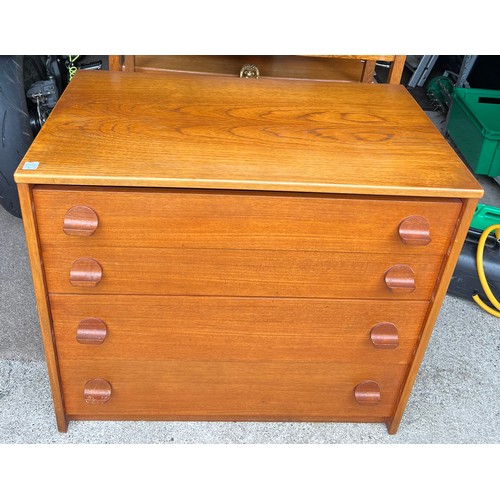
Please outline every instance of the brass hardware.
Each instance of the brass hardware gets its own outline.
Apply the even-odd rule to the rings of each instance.
[[[250,64],[244,64],[240,72],[240,78],[259,78],[260,74],[258,69],[256,65]]]

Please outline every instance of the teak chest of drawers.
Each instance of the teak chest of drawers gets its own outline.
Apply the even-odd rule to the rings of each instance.
[[[73,79],[16,172],[58,427],[63,432],[71,419],[126,419],[385,422],[391,434],[396,432],[482,189],[404,88],[392,85],[340,84],[312,81],[247,80],[219,77],[128,74],[103,72],[79,72]]]

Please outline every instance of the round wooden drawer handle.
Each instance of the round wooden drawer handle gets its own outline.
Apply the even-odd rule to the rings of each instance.
[[[102,268],[96,260],[91,258],[80,258],[73,262],[70,272],[70,283],[74,286],[97,286],[102,277]]]
[[[382,322],[373,326],[370,332],[371,341],[374,347],[378,349],[396,349],[399,344],[398,332],[397,328],[393,323],[387,322]]]
[[[376,404],[380,402],[381,396],[380,388],[378,384],[374,381],[368,380],[360,383],[355,387],[354,394],[356,401],[360,404]]]
[[[426,218],[419,216],[410,216],[401,221],[398,231],[400,237],[403,242],[408,245],[419,246],[425,246],[431,243],[430,232],[430,225]]]
[[[385,274],[384,280],[386,285],[390,291],[398,293],[402,292],[405,293],[413,292],[416,288],[415,283],[415,275],[413,270],[410,266],[402,264],[398,264],[391,267]]]
[[[98,345],[103,343],[106,337],[107,333],[107,327],[103,320],[96,318],[86,318],[81,320],[78,326],[77,330],[76,339],[79,343],[84,344]]]
[[[97,228],[98,224],[98,217],[95,211],[91,208],[87,206],[74,206],[68,210],[64,219],[63,230],[67,235],[74,236],[91,236]]]
[[[111,385],[108,381],[98,378],[89,380],[85,385],[84,390],[84,396],[85,402],[90,403],[104,403],[110,400],[112,390]]]

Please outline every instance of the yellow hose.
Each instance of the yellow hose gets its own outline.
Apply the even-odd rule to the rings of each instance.
[[[500,224],[496,224],[488,227],[484,230],[479,240],[476,255],[476,262],[479,279],[483,289],[486,295],[496,310],[486,305],[476,292],[472,297],[475,302],[485,311],[492,315],[500,318],[500,303],[493,294],[487,282],[484,270],[484,263],[483,258],[485,243],[488,236],[492,231],[495,231],[495,236],[498,241],[500,238]]]
[[[71,81],[77,71],[77,67],[75,65],[76,60],[81,56],[77,55],[75,56],[69,55],[68,55],[68,59],[69,63],[68,65],[69,81]]]

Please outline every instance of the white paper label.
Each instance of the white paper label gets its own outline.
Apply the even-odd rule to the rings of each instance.
[[[22,168],[24,170],[35,170],[38,168],[39,164],[39,162],[25,162]]]

